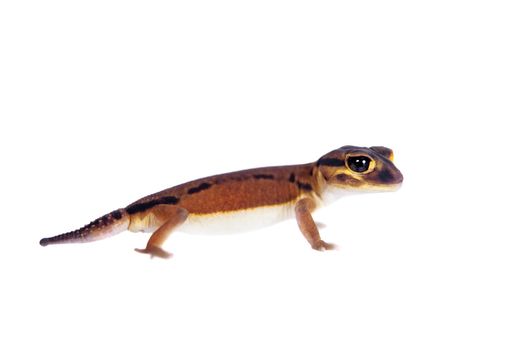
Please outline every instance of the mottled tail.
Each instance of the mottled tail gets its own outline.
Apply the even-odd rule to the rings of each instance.
[[[40,239],[40,246],[46,246],[50,244],[73,243],[81,243],[94,241],[109,237],[124,231],[128,229],[130,221],[129,215],[125,209],[119,209],[97,219],[89,224],[77,230],[51,237]]]

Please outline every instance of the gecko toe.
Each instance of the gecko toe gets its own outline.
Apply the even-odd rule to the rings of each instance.
[[[314,249],[320,251],[331,250],[335,250],[338,248],[336,244],[324,242],[325,241],[321,240],[312,245],[313,250]]]
[[[151,258],[157,257],[165,259],[170,259],[173,255],[173,254],[166,251],[159,247],[148,247],[144,249],[142,249],[136,248],[135,251],[145,254],[150,254]]]

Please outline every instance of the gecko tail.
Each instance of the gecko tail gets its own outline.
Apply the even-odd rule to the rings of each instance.
[[[128,229],[130,221],[129,215],[125,209],[118,209],[97,219],[89,224],[77,230],[51,237],[41,239],[39,243],[42,246],[46,246],[51,244],[74,243],[82,243],[94,241],[106,238],[115,235]]]

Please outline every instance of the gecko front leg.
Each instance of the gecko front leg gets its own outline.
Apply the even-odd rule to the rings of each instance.
[[[188,210],[179,207],[174,209],[170,214],[168,219],[155,231],[153,233],[148,241],[146,248],[142,249],[135,249],[136,251],[141,253],[150,254],[152,258],[155,257],[165,258],[169,258],[173,255],[161,248],[162,245],[173,231],[179,226],[187,219],[188,215]]]
[[[312,217],[311,212],[315,207],[315,202],[310,198],[303,198],[296,203],[295,208],[296,219],[300,230],[304,236],[310,244],[313,249],[321,251],[326,250],[331,250],[336,248],[336,245],[334,244],[324,242],[321,238],[317,227]]]

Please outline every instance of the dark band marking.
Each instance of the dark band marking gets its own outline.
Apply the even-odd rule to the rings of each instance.
[[[133,204],[127,207],[126,210],[129,215],[145,211],[154,207],[155,206],[164,204],[173,205],[177,204],[179,202],[179,198],[174,196],[168,196],[142,203]]]
[[[111,219],[109,215],[106,215],[102,217],[96,220],[95,219],[94,226],[104,226],[108,225],[111,221]]]
[[[128,213],[128,214],[132,215],[136,213],[142,212],[147,210],[150,209],[156,205],[157,205],[156,201],[152,201],[144,203],[139,203],[131,205],[126,208],[126,210]]]
[[[110,216],[113,218],[117,220],[120,220],[122,217],[122,212],[121,214],[120,210],[116,210],[112,212],[111,211]]]
[[[253,178],[258,179],[274,179],[274,176],[273,175],[265,174],[257,174],[253,175]]]
[[[312,191],[313,189],[311,185],[307,183],[298,182],[297,185],[299,189],[308,191]]]
[[[199,186],[188,189],[187,193],[190,194],[198,193],[199,192],[203,190],[205,190],[211,187],[212,185],[208,183],[203,183],[199,185]]]
[[[335,158],[322,158],[318,160],[317,165],[318,166],[322,165],[327,166],[337,167],[346,165],[345,164],[345,161],[341,159]]]
[[[295,182],[295,174],[293,173],[292,172],[288,180],[292,183]]]

